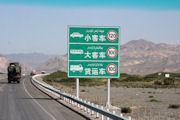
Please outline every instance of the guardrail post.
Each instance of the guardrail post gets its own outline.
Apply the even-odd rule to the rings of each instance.
[[[131,117],[129,115],[128,119],[131,120]]]
[[[70,103],[72,106],[72,100],[70,98]],[[72,95],[69,96],[72,97]]]
[[[90,109],[89,108],[87,112],[90,113]],[[90,102],[87,103],[90,104]]]
[[[74,106],[74,102],[72,100],[72,106]]]
[[[80,107],[78,103],[76,103],[78,109]],[[76,97],[78,100],[80,99]]]
[[[67,97],[67,102],[70,103],[70,99],[68,98]],[[68,93],[67,95],[69,95]]]
[[[92,110],[91,109],[91,114],[94,115],[94,111]],[[93,106],[94,106],[94,103],[90,104]]]
[[[115,111],[113,111],[113,114],[115,114]]]
[[[68,104],[69,100],[67,97],[67,102]]]
[[[73,103],[76,108],[76,102],[73,102]]]
[[[77,102],[78,108],[80,108],[80,104],[78,103]]]
[[[87,109],[84,105],[84,111],[86,112]],[[85,99],[84,102],[85,103],[86,103]]]
[[[99,118],[99,114],[100,113],[96,112],[96,118]],[[98,105],[95,106],[98,108]]]
[[[104,120],[104,115],[102,113],[101,120]],[[101,108],[103,111],[103,106]]]
[[[74,106],[74,104],[73,100],[71,100],[72,106]],[[71,96],[73,98],[74,98],[72,94]]]
[[[107,117],[107,120],[109,120],[109,117]],[[109,109],[106,110],[109,112]]]
[[[80,105],[81,110],[83,110],[83,105]],[[83,100],[81,99],[80,99],[81,101]]]

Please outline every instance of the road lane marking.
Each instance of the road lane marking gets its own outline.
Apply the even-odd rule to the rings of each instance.
[[[33,98],[29,92],[27,90],[25,86],[25,82],[24,84],[25,80],[24,79],[23,83],[23,87],[25,91],[28,95],[29,96],[31,97],[34,102],[38,105],[39,105],[39,106],[46,114],[52,118],[52,120],[58,120],[56,118],[47,111],[45,111],[47,110],[43,107],[34,99]]]

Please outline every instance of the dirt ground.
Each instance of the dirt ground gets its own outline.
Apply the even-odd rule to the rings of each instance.
[[[165,88],[160,88],[156,89],[152,88],[135,88],[115,87],[111,87],[111,102],[112,106],[117,106],[112,109],[116,111],[116,113],[120,114],[120,108],[123,107],[130,107],[132,110],[132,112],[127,114],[122,114],[125,116],[131,116],[133,120],[180,120],[180,109],[172,109],[168,108],[169,104],[180,104],[180,88],[169,88],[171,89]],[[86,87],[80,86],[80,98],[84,99],[85,100],[93,102],[93,103],[105,106],[106,102],[106,86],[102,86]],[[75,87],[68,87],[58,84],[54,84],[55,87],[65,92],[76,95],[75,94]],[[150,102],[151,98],[152,99],[158,100],[155,102]]]

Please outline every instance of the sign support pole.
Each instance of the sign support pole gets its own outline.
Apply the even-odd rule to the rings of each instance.
[[[107,83],[107,100],[106,107],[109,107],[107,108],[111,107],[110,98],[110,78],[108,78]]]
[[[79,78],[76,78],[76,97],[79,98]]]

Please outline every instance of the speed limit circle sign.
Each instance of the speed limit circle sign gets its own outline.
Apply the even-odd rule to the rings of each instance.
[[[107,67],[107,72],[112,75],[116,73],[117,71],[117,66],[114,64],[109,64]]]
[[[113,47],[109,47],[111,48],[108,48],[107,53],[108,57],[113,58],[117,56],[117,49]]]
[[[110,31],[107,33],[107,37],[109,41],[115,41],[117,39],[117,35],[118,36],[116,31]]]

